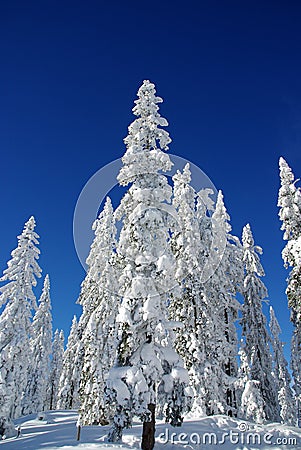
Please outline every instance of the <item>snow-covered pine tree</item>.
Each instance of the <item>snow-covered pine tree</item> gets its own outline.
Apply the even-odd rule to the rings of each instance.
[[[279,212],[279,217],[282,222],[281,230],[284,231],[284,240],[288,241],[299,238],[301,230],[301,205],[300,190],[296,185],[297,179],[296,181],[292,170],[283,157],[280,157],[279,162],[280,176],[281,186],[279,190],[278,205],[280,209]],[[289,264],[294,262],[293,255],[286,255],[287,261]],[[288,259],[292,257],[292,260]]]
[[[244,391],[243,391],[241,399],[241,405],[240,410],[243,418],[247,420],[253,420],[257,423],[263,423],[265,419],[264,405],[264,401],[260,389],[260,382],[256,380],[248,380],[245,385]]]
[[[282,257],[286,268],[291,267],[286,292],[288,299],[288,304],[291,309],[291,318],[294,328],[291,345],[291,366],[293,375],[294,383],[293,387],[296,395],[298,414],[298,420],[300,420],[301,414],[301,317],[301,304],[300,300],[301,296],[301,191],[296,185],[297,180],[294,179],[294,175],[291,169],[282,156],[279,161],[281,186],[279,190],[278,205],[280,207],[279,216],[282,223],[281,229],[285,232],[283,238],[287,243],[282,252]]]
[[[41,276],[41,270],[37,262],[40,252],[37,246],[39,237],[35,231],[35,220],[32,216],[25,224],[23,232],[18,238],[18,247],[11,252],[12,257],[0,281],[8,281],[0,290],[0,306],[5,306],[0,318],[0,371],[1,375],[0,382],[0,416],[12,418],[18,417],[21,413],[21,404],[22,396],[27,384],[27,376],[28,370],[32,363],[29,341],[31,326],[32,311],[37,309],[36,298],[32,289],[37,283],[36,278]]]
[[[238,286],[242,278],[241,250],[239,240],[229,234],[231,227],[228,222],[229,218],[224,205],[222,193],[219,192],[216,206],[212,219],[208,214],[213,209],[213,202],[209,197],[214,193],[206,188],[197,194],[197,211],[195,211],[195,194],[190,184],[190,169],[186,166],[182,175],[179,171],[174,177],[174,205],[177,209],[179,220],[179,230],[174,234],[173,245],[178,267],[176,274],[178,281],[182,283],[182,296],[171,303],[170,308],[171,317],[182,322],[185,326],[177,331],[176,349],[183,358],[188,369],[194,394],[192,413],[197,415],[224,413],[236,416],[235,378],[237,374],[237,336],[235,324],[239,305],[235,298]]]
[[[290,366],[292,370],[293,382],[293,388],[295,395],[296,412],[297,420],[297,426],[301,427],[300,426],[301,422],[301,369],[300,365],[301,351],[301,327],[299,326],[294,329],[291,342],[291,361]]]
[[[197,196],[191,185],[191,172],[187,163],[182,174],[179,170],[173,177],[174,188],[173,193],[173,205],[177,212],[178,219],[172,235],[172,249],[177,261],[176,279],[181,286],[181,294],[173,299],[169,307],[170,320],[179,321],[184,325],[176,331],[175,349],[183,359],[188,370],[193,399],[191,407],[191,414],[206,415],[207,411],[205,399],[206,388],[205,381],[205,370],[207,363],[204,350],[206,341],[210,334],[210,327],[212,316],[210,312],[210,305],[205,301],[201,288],[199,264],[204,242],[200,238],[200,224],[198,215],[201,209],[201,198],[202,200],[202,221],[208,212],[207,207],[212,210],[214,205],[209,196],[213,191],[204,190]],[[196,198],[198,202],[198,213],[196,209]]]
[[[73,409],[79,407],[79,390],[80,374],[77,362],[79,341],[78,324],[76,316],[74,314],[66,349],[63,358],[63,364],[59,384],[57,399],[56,409]]]
[[[215,208],[214,202],[211,197],[215,193],[210,189],[202,189],[197,196],[197,217],[200,237],[198,251],[198,270],[196,275],[199,281],[197,297],[200,301],[201,325],[199,328],[199,345],[202,345],[202,350],[197,356],[199,360],[199,365],[193,364],[192,369],[193,373],[189,376],[196,379],[199,386],[199,393],[195,396],[192,408],[192,414],[200,414],[211,415],[223,411],[224,396],[219,388],[221,376],[220,366],[214,352],[216,339],[217,338],[215,322],[216,310],[214,304],[211,300],[210,296],[205,288],[206,284],[216,269],[220,261],[220,255],[214,256],[214,251],[219,248],[217,240],[213,234],[212,223],[212,213]]]
[[[244,349],[244,344],[242,340],[239,352],[240,363],[239,366],[237,382],[237,391],[239,399],[238,417],[248,420],[251,420],[257,423],[263,423],[265,420],[264,403],[260,389],[260,383],[255,380],[251,380],[251,372],[246,353]]]
[[[244,349],[244,343],[243,339],[241,339],[238,354],[239,359],[238,370],[238,374],[236,384],[237,391],[238,397],[238,407],[239,405],[238,417],[243,417],[240,412],[240,405],[241,395],[244,389],[246,383],[250,378],[250,368],[245,350]]]
[[[70,399],[66,402],[74,407],[78,406],[80,411],[78,424],[91,424],[99,421],[103,422],[107,420],[104,416],[104,405],[101,399],[103,390],[103,378],[111,367],[107,367],[101,377],[101,369],[95,358],[100,359],[101,352],[99,339],[102,339],[105,346],[106,336],[100,337],[105,330],[107,325],[114,323],[117,312],[117,304],[114,310],[113,292],[117,298],[116,292],[118,289],[114,275],[117,270],[117,265],[115,248],[116,230],[111,201],[108,197],[99,218],[92,225],[95,235],[87,261],[88,269],[86,277],[82,283],[80,295],[77,302],[82,306],[83,310],[78,322],[76,334],[77,338],[72,351],[74,363],[72,389],[72,398],[70,398],[71,391],[64,389],[65,395]],[[101,313],[102,303],[105,296],[109,301],[106,306],[109,310],[111,304],[113,311],[111,317],[103,315],[103,320],[109,323],[100,331],[102,320],[101,315],[105,313],[105,307]],[[111,344],[112,335],[107,344],[107,351]],[[105,408],[108,417],[109,408]],[[93,387],[94,395],[90,392]],[[93,352],[93,361],[90,359]],[[86,408],[88,402],[90,409]],[[110,334],[115,334],[111,329]],[[98,321],[93,323],[93,319]]]
[[[42,292],[39,302],[39,306],[33,319],[32,328],[32,335],[30,339],[30,349],[32,353],[32,365],[29,369],[27,386],[22,403],[22,415],[34,413],[47,409],[46,399],[50,373],[50,356],[52,352],[52,316],[51,311],[50,288],[49,276],[46,275]]]
[[[283,344],[280,340],[279,336],[282,332],[274,311],[272,307],[270,307],[270,329],[272,337],[272,344],[274,360],[273,370],[278,393],[278,399],[280,407],[280,415],[283,423],[291,425],[295,425],[296,421],[296,413],[293,395],[290,385],[291,379],[287,366],[289,366],[284,356],[283,349]]]
[[[301,236],[301,191],[296,185],[297,180],[295,180],[291,169],[288,165],[284,158],[280,158],[279,162],[281,186],[279,190],[278,205],[280,207],[279,216],[282,223],[281,230],[284,231],[283,239],[288,241],[282,252],[282,256],[284,261],[285,267],[292,267],[288,282],[287,292],[288,300],[288,304],[291,309],[291,320],[295,326],[301,323]]]
[[[116,362],[110,372],[107,384],[108,399],[115,404],[114,424],[109,437],[112,442],[121,438],[123,428],[131,426],[133,415],[139,416],[143,423],[142,448],[146,450],[152,449],[154,445],[155,413],[158,391],[165,395],[166,419],[176,426],[182,422],[182,412],[185,405],[185,385],[188,381],[188,376],[179,357],[173,349],[171,332],[174,325],[167,320],[167,303],[170,298],[170,291],[175,285],[174,277],[175,263],[170,247],[170,222],[174,221],[175,212],[170,203],[172,191],[163,173],[170,170],[172,163],[165,152],[171,140],[168,133],[160,127],[167,125],[167,121],[158,114],[158,104],[163,100],[155,95],[155,86],[148,81],[144,81],[138,92],[138,98],[132,112],[138,117],[129,127],[129,133],[125,140],[127,150],[122,159],[124,164],[118,175],[118,181],[125,186],[132,183],[116,212],[117,219],[123,221],[117,250],[124,263],[124,268],[119,281],[122,300],[117,319],[119,324],[119,339]]]
[[[93,224],[95,235],[87,261],[88,267],[87,274],[82,286],[80,297],[80,302],[84,308],[80,322],[87,324],[81,340],[81,344],[84,350],[84,360],[80,383],[80,397],[79,424],[84,425],[107,424],[110,413],[110,407],[104,403],[104,390],[108,373],[114,362],[115,356],[115,322],[120,301],[117,292],[118,288],[116,277],[116,232],[115,221],[111,201],[108,196],[104,207],[98,218]]]
[[[199,226],[196,214],[196,199],[197,195],[190,184],[191,180],[191,174],[189,164],[185,164],[182,174],[179,170],[173,177],[173,199],[172,203],[177,213],[177,219],[173,233],[174,234],[172,243],[174,252],[177,257],[177,268],[176,277],[180,283],[188,276],[194,274],[198,266],[199,230]]]
[[[57,406],[58,401],[59,385],[60,378],[62,373],[64,353],[64,334],[63,330],[56,329],[54,335],[54,339],[52,345],[52,357],[50,367],[50,373],[47,391],[46,409],[55,410]]]
[[[268,296],[267,290],[261,279],[265,274],[258,255],[262,253],[261,247],[255,245],[251,229],[248,223],[243,229],[243,259],[245,266],[245,273],[243,293],[244,301],[242,312],[242,333],[245,343],[244,349],[247,357],[250,368],[250,379],[259,382],[259,386],[264,403],[264,410],[267,420],[279,420],[279,410],[277,394],[275,386],[275,381],[272,375],[272,356],[270,350],[270,339],[266,325],[266,318],[262,310],[262,303]]]
[[[211,331],[205,345],[206,360],[209,361],[207,377],[207,403],[209,407],[206,414],[224,413],[231,416],[237,416],[237,402],[235,390],[237,374],[237,354],[238,348],[237,333],[235,323],[237,319],[240,305],[235,296],[240,288],[240,284],[242,280],[241,249],[239,239],[230,234],[231,229],[230,218],[224,205],[223,194],[219,191],[215,208],[212,217],[212,240],[211,247],[208,251],[208,258],[214,270],[211,276],[202,287],[204,294],[205,301],[211,305]],[[215,381],[210,383],[210,378]]]

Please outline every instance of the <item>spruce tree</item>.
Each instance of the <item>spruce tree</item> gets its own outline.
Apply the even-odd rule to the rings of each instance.
[[[279,190],[278,205],[280,207],[279,214],[280,219],[282,222],[281,230],[284,231],[284,240],[289,241],[293,239],[297,239],[300,235],[301,211],[301,205],[300,190],[296,185],[297,180],[295,180],[294,174],[284,158],[280,157],[279,162],[280,176],[281,186]],[[286,257],[288,258],[292,257],[292,262],[294,262],[292,255]],[[286,262],[290,263],[289,258]]]
[[[58,387],[57,404],[53,406],[58,409],[73,409],[79,407],[79,391],[80,373],[78,369],[78,347],[80,344],[78,329],[78,324],[76,316],[74,314],[66,349],[63,358],[63,363]]]
[[[275,386],[275,381],[272,375],[272,359],[270,349],[270,339],[266,325],[266,318],[262,310],[262,303],[268,296],[267,290],[261,279],[265,274],[258,255],[262,253],[261,247],[255,245],[250,225],[248,223],[243,230],[243,259],[245,266],[245,273],[243,294],[244,298],[244,302],[242,312],[242,333],[245,343],[245,350],[250,368],[250,379],[259,382],[259,387],[264,403],[264,411],[267,420],[279,420],[279,411],[277,393]]]
[[[282,157],[279,161],[281,185],[279,190],[278,205],[280,207],[279,216],[282,223],[281,230],[284,231],[283,239],[288,242],[282,252],[282,255],[285,267],[292,267],[289,278],[287,288],[288,304],[291,309],[291,319],[294,325],[298,327],[301,322],[301,304],[300,300],[301,288],[301,191],[296,185],[297,180],[295,180],[291,169]]]
[[[192,390],[193,402],[191,406],[191,414],[205,415],[208,411],[206,400],[207,387],[206,371],[208,374],[208,360],[205,353],[206,341],[210,337],[212,315],[210,309],[211,305],[206,302],[201,287],[201,270],[203,266],[200,260],[203,256],[203,248],[205,240],[201,240],[200,221],[200,214],[204,222],[209,210],[213,208],[213,203],[208,196],[214,192],[202,191],[197,195],[191,185],[191,173],[188,164],[184,167],[183,172],[177,171],[173,178],[174,187],[173,192],[173,204],[177,213],[177,220],[173,229],[172,244],[173,252],[176,258],[177,268],[175,274],[176,279],[181,287],[180,295],[174,297],[169,307],[170,319],[181,322],[183,326],[177,329],[175,342],[176,350],[182,357],[189,372],[190,384]],[[198,210],[195,209],[198,204]]]
[[[261,394],[260,383],[255,380],[251,380],[251,372],[247,356],[245,351],[243,341],[241,348],[240,346],[239,355],[240,362],[237,381],[237,391],[239,399],[238,417],[248,420],[250,420],[260,424],[264,422],[266,418],[264,410],[264,402]]]
[[[301,193],[300,188],[295,185],[298,180],[294,180],[294,174],[284,158],[280,158],[279,162],[281,186],[279,190],[278,205],[280,207],[279,216],[282,223],[281,230],[284,231],[283,239],[287,241],[282,253],[285,268],[291,267],[286,292],[288,300],[288,304],[291,309],[291,318],[294,328],[291,345],[291,365],[294,383],[293,387],[296,395],[298,420],[300,420],[301,412],[301,315],[301,304],[300,300],[301,296]]]
[[[184,360],[189,372],[194,398],[191,414],[206,415],[221,413],[236,415],[237,411],[235,387],[235,379],[237,375],[237,334],[235,325],[239,304],[235,298],[242,277],[241,248],[238,238],[229,234],[231,228],[221,192],[219,192],[215,209],[210,198],[213,192],[205,188],[196,195],[190,185],[190,168],[186,166],[182,174],[178,171],[174,178],[174,205],[177,210],[179,226],[174,234],[173,248],[177,261],[176,276],[182,287],[182,294],[172,302],[169,309],[172,319],[181,321],[185,326],[177,331],[176,349]],[[211,219],[210,213],[214,208],[214,213]]]
[[[1,378],[0,383],[0,416],[11,418],[18,417],[21,413],[21,405],[22,397],[27,385],[27,373],[32,364],[29,339],[30,339],[32,311],[37,309],[36,299],[32,289],[37,283],[36,278],[41,276],[41,270],[37,262],[40,252],[37,246],[39,237],[35,231],[35,221],[32,216],[25,224],[23,232],[18,238],[18,247],[11,252],[12,257],[0,281],[8,282],[1,287],[0,300],[0,306],[5,306],[0,318],[0,350],[1,354],[0,367]]]
[[[266,417],[264,410],[264,401],[262,397],[260,386],[260,382],[256,380],[248,380],[245,385],[244,390],[242,394],[241,401],[240,413],[244,419],[248,420],[252,420],[255,422],[260,424],[264,422]]]
[[[170,247],[170,227],[174,219],[174,210],[170,204],[172,191],[163,173],[170,170],[172,163],[165,152],[171,140],[168,133],[160,127],[167,125],[167,121],[159,115],[158,104],[163,100],[155,95],[155,86],[148,81],[144,81],[138,92],[138,99],[133,111],[137,118],[129,127],[129,133],[125,140],[127,150],[122,159],[123,166],[118,175],[118,181],[122,185],[132,184],[123,198],[116,212],[117,219],[123,221],[117,250],[120,257],[124,262],[124,268],[119,281],[122,300],[117,319],[119,326],[117,356],[115,366],[111,369],[107,383],[107,395],[109,400],[115,404],[114,423],[109,438],[112,442],[122,437],[122,428],[131,426],[133,415],[139,416],[143,423],[142,448],[146,450],[154,447],[155,417],[158,392],[164,397],[166,419],[174,425],[180,425],[182,421],[182,414],[186,399],[185,388],[188,378],[182,362],[172,347],[174,325],[167,320],[167,304],[170,299],[171,291],[175,289],[174,277],[175,263]]]
[[[50,356],[52,352],[52,323],[49,276],[47,274],[44,281],[43,290],[39,302],[39,306],[33,319],[32,328],[32,335],[30,339],[30,350],[32,354],[32,367],[29,368],[28,377],[28,382],[23,401],[23,415],[42,411],[47,408],[46,401],[46,397],[50,374]]]
[[[47,391],[47,395],[46,404],[47,405],[46,409],[54,410],[57,408],[59,388],[59,383],[62,372],[63,365],[64,349],[64,334],[63,330],[59,331],[57,328],[54,334],[54,339],[52,345],[52,357],[50,367],[50,373]]]
[[[82,306],[83,310],[77,325],[76,340],[71,350],[74,361],[74,368],[72,372],[72,401],[70,397],[71,391],[64,390],[69,399],[67,403],[73,407],[78,406],[80,411],[79,424],[89,424],[106,421],[103,397],[103,387],[104,379],[110,367],[106,367],[103,373],[100,366],[94,358],[100,359],[101,350],[99,346],[102,333],[109,329],[108,325],[114,323],[118,308],[114,304],[115,293],[118,289],[114,275],[117,270],[115,254],[115,246],[116,230],[111,201],[108,196],[103,210],[98,219],[93,223],[92,228],[95,234],[87,260],[88,270],[85,278],[81,285],[81,292],[77,302]],[[105,312],[106,307],[114,309],[111,319]],[[111,344],[112,335],[107,344],[107,351]],[[90,406],[90,411],[86,409],[87,401]],[[109,408],[106,408],[106,417],[109,413]],[[103,335],[104,346],[107,338]],[[103,300],[108,302],[104,308]],[[93,362],[90,361],[93,353]],[[91,391],[93,385],[94,395]],[[112,328],[109,334],[113,334]],[[97,320],[96,324],[91,322]]]
[[[199,306],[200,325],[198,328],[198,344],[200,351],[196,354],[199,360],[199,364],[193,364],[192,369],[191,380],[195,380],[198,386],[198,393],[195,393],[192,408],[192,414],[203,415],[210,415],[224,411],[223,404],[223,396],[219,388],[219,384],[221,377],[220,367],[214,352],[216,337],[216,330],[215,323],[216,309],[206,289],[206,284],[216,269],[220,261],[220,253],[216,259],[215,250],[219,251],[219,246],[212,243],[216,240],[213,232],[212,221],[212,213],[215,207],[212,197],[214,193],[211,189],[203,189],[197,195],[196,201],[197,205],[196,215],[199,227],[198,266],[197,270],[195,274],[197,281],[193,284],[196,288],[197,292],[196,300],[198,300]],[[218,327],[219,332],[223,327]]]
[[[279,336],[282,332],[274,311],[272,307],[270,307],[270,327],[272,338],[272,343],[274,358],[273,370],[275,378],[278,394],[278,399],[280,407],[280,416],[284,424],[295,425],[296,419],[295,408],[292,390],[290,386],[291,378],[287,367],[288,365],[283,353],[283,344],[280,340]]]
[[[301,351],[301,327],[299,326],[294,329],[292,338],[291,343],[291,364],[290,366],[292,370],[293,382],[293,389],[295,394],[295,398],[297,421],[297,426],[300,426],[301,420],[301,369],[300,365]]]
[[[80,384],[80,400],[79,423],[83,425],[103,424],[108,422],[110,410],[109,406],[104,404],[104,390],[109,370],[113,364],[115,355],[114,351],[115,337],[115,324],[119,303],[119,299],[116,293],[117,289],[116,274],[116,230],[112,204],[108,196],[103,210],[93,225],[95,236],[90,253],[87,259],[88,269],[86,277],[81,287],[80,302],[84,308],[80,322],[88,323],[83,334],[81,343],[84,349],[84,358]]]
[[[230,218],[224,205],[223,194],[219,191],[215,208],[212,218],[212,241],[209,253],[209,260],[214,270],[211,276],[204,284],[204,297],[211,306],[211,328],[210,337],[206,343],[206,357],[210,362],[210,375],[207,379],[208,393],[208,405],[207,414],[224,413],[234,417],[237,413],[237,404],[235,388],[235,383],[237,375],[237,362],[236,358],[238,349],[237,334],[235,323],[237,319],[240,306],[235,296],[240,288],[242,266],[240,261],[241,251],[239,240],[230,234],[231,229]],[[214,383],[210,384],[210,376],[214,380]]]

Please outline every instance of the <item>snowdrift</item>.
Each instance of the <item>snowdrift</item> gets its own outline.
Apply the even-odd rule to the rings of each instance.
[[[174,428],[162,422],[157,423],[156,430],[156,449],[161,450],[200,449],[246,450],[289,449],[301,449],[301,429],[282,425],[277,423],[265,425],[258,425],[221,415],[199,419],[193,418],[185,421],[182,427]],[[68,450],[78,449],[87,450],[107,450],[111,448],[125,450],[140,448],[141,424],[137,422],[132,428],[124,432],[123,442],[112,444],[107,442],[108,426],[98,427],[100,426],[83,427],[80,442],[76,442],[76,424],[78,416],[76,411],[59,410],[47,412],[39,415],[31,415],[15,420],[16,427],[21,426],[21,435],[17,438],[10,438],[0,441],[0,450],[55,450],[59,449]]]

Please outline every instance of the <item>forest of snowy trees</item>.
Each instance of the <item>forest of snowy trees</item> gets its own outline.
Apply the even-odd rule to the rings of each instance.
[[[120,441],[124,427],[130,427],[135,416],[143,422],[142,449],[153,449],[156,418],[163,418],[174,426],[181,426],[184,417],[220,414],[247,419],[259,423],[274,421],[296,425],[300,416],[301,382],[301,191],[287,162],[280,157],[279,215],[286,244],[282,253],[284,264],[288,271],[287,297],[294,329],[291,344],[291,373],[284,355],[280,327],[272,306],[269,321],[263,311],[263,302],[267,301],[268,293],[263,281],[264,271],[260,261],[262,250],[254,241],[251,227],[248,223],[243,229],[241,238],[231,234],[230,218],[220,190],[215,202],[213,190],[204,188],[199,193],[193,190],[189,163],[168,180],[168,174],[173,164],[167,152],[171,140],[165,128],[169,123],[159,113],[161,98],[157,97],[154,84],[145,80],[139,90],[133,111],[136,118],[129,127],[125,141],[126,148],[118,178],[119,185],[128,187],[115,211],[109,196],[93,225],[94,238],[87,261],[88,267],[78,301],[82,308],[81,317],[74,316],[66,348],[62,330],[52,331],[52,323],[49,276],[45,275],[42,293],[37,302],[34,290],[41,275],[35,218],[31,217],[26,223],[0,281],[0,422],[8,435],[12,420],[26,414],[56,409],[78,409],[79,415],[78,426],[111,424],[110,441]]]

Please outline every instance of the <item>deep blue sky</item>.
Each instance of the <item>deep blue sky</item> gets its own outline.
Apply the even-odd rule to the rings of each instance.
[[[147,2],[133,1],[57,1],[29,2],[11,0],[0,4],[0,83],[1,213],[0,266],[3,271],[25,221],[33,214],[37,222],[37,231],[40,235],[41,263],[44,275],[50,273],[53,307],[54,327],[64,328],[67,335],[73,314],[81,311],[75,303],[84,274],[74,248],[72,233],[73,213],[78,196],[86,182],[98,169],[124,153],[123,139],[133,118],[131,111],[137,90],[144,78],[156,83],[158,94],[165,99],[160,112],[170,121],[169,131],[173,139],[169,151],[190,160],[200,167],[224,193],[234,233],[240,235],[243,226],[250,221],[257,244],[264,247],[263,263],[271,302],[280,320],[285,342],[290,339],[290,327],[285,294],[286,271],[282,268],[281,251],[283,244],[277,213],[278,159],[280,155],[285,157],[297,176],[301,176],[301,6],[294,1],[184,1]]]

